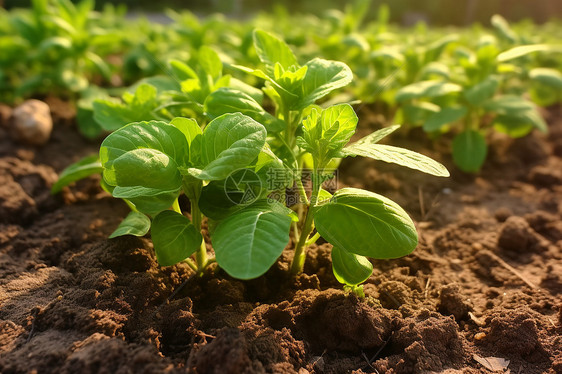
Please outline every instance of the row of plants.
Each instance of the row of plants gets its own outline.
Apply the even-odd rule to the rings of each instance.
[[[513,28],[498,15],[492,19],[493,30],[477,28],[447,33],[420,24],[412,31],[395,29],[388,24],[388,8],[380,7],[376,22],[362,24],[371,2],[358,0],[342,12],[329,10],[324,17],[290,16],[280,7],[274,15],[262,15],[245,22],[230,22],[218,15],[201,21],[189,12],[170,12],[172,25],[154,25],[145,20],[125,21],[123,11],[107,6],[102,13],[93,12],[94,1],[34,0],[32,10],[0,13],[0,40],[8,52],[0,58],[0,81],[7,100],[40,93],[69,95],[77,100],[79,129],[88,137],[105,136],[99,154],[84,159],[64,170],[52,192],[94,173],[102,173],[102,189],[125,201],[132,211],[111,236],[151,234],[158,262],[166,267],[183,261],[200,274],[213,263],[235,278],[250,279],[265,274],[293,238],[294,256],[290,271],[292,275],[302,272],[307,248],[321,237],[333,244],[332,259],[335,278],[359,295],[373,267],[367,258],[396,258],[410,253],[418,244],[415,225],[400,205],[372,192],[349,188],[332,191],[325,186],[342,158],[360,156],[397,164],[438,176],[450,175],[442,165],[418,153],[378,143],[400,126],[386,127],[348,145],[359,121],[351,104],[371,105],[393,122],[421,127],[433,137],[453,132],[452,159],[462,171],[478,172],[487,154],[486,133],[493,129],[517,138],[534,129],[547,131],[536,105],[548,105],[559,101],[562,84],[560,45],[530,35],[528,26]],[[215,257],[209,259],[201,225],[206,219]],[[189,218],[180,204],[181,195],[189,199]],[[264,29],[273,24],[285,40]]]

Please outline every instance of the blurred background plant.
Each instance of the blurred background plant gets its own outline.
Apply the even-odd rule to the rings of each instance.
[[[434,25],[467,25],[476,22],[487,24],[493,14],[500,14],[510,21],[516,21],[524,19],[531,19],[541,24],[556,15],[562,15],[562,2],[558,0],[458,0],[454,2],[447,0],[395,0],[391,1],[375,0],[373,4],[375,9],[383,4],[387,4],[390,9],[391,17],[390,21],[410,25],[420,20],[424,20]],[[97,9],[101,9],[107,4],[122,4],[133,10],[142,10],[161,11],[166,8],[181,9],[187,9],[204,14],[219,12],[232,16],[245,17],[261,11],[271,11],[277,6],[282,5],[292,12],[318,13],[318,2],[314,0],[297,0],[275,1],[244,0],[163,0],[156,2],[149,0],[97,0]],[[347,0],[323,0],[321,9],[342,9],[351,1]],[[24,7],[31,5],[31,0],[3,0],[3,6],[7,8]]]

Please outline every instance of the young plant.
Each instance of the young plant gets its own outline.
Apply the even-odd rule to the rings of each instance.
[[[291,270],[292,275],[302,272],[307,248],[321,236],[334,245],[334,272],[338,279],[359,292],[358,285],[365,280],[357,274],[370,274],[368,262],[363,256],[375,258],[394,258],[403,256],[411,252],[417,244],[417,235],[413,223],[406,213],[395,203],[384,197],[371,192],[349,188],[339,190],[332,196],[321,187],[333,170],[328,167],[333,161],[343,157],[363,156],[402,165],[440,176],[448,176],[447,170],[440,164],[420,154],[400,148],[376,144],[381,139],[400,127],[396,126],[380,130],[357,142],[346,146],[354,133],[358,119],[352,107],[346,104],[331,106],[323,110],[313,105],[315,101],[350,82],[352,75],[348,67],[340,62],[314,59],[301,66],[288,46],[281,40],[266,32],[258,30],[254,32],[254,42],[258,55],[265,66],[265,71],[240,67],[240,69],[266,80],[265,93],[275,102],[277,118],[283,126],[278,132],[272,131],[270,142],[271,148],[291,171],[302,198],[302,205],[297,207],[301,225],[294,225],[294,235],[297,239]],[[309,199],[302,183],[302,169],[305,159],[311,160],[312,193]],[[233,100],[230,107],[258,114],[262,112],[257,104],[247,105],[249,100]],[[216,107],[211,101],[205,105],[212,109]],[[318,232],[311,236],[315,227]]]
[[[281,163],[266,146],[266,131],[263,125],[239,113],[222,115],[209,123],[204,130],[192,119],[177,118],[169,123],[158,121],[132,123],[110,134],[101,145],[100,158],[103,169],[103,183],[113,196],[127,200],[133,211],[111,236],[130,234],[143,236],[150,229],[158,262],[165,267],[185,260],[196,272],[201,272],[216,259],[209,259],[201,231],[204,211],[209,218],[210,232],[218,265],[235,278],[246,279],[258,277],[269,269],[288,243],[292,212],[281,204],[266,198],[268,191],[261,188],[260,178],[253,180],[256,194],[250,199],[238,199],[246,190],[247,180],[237,178],[245,173],[259,176],[261,169]],[[183,215],[177,199],[183,193],[190,199],[191,220]],[[226,204],[215,204],[221,197]],[[188,257],[195,255],[195,262]]]
[[[353,188],[344,188],[336,191],[333,196],[321,189],[322,182],[327,176],[327,167],[334,158],[362,156],[400,165],[438,176],[449,176],[447,169],[437,162],[423,155],[401,148],[378,144],[381,139],[399,128],[399,125],[381,129],[353,143],[346,145],[355,131],[358,119],[350,105],[341,104],[319,111],[313,108],[311,113],[303,122],[303,133],[296,142],[313,159],[312,182],[312,193],[310,199],[306,199],[307,213],[302,226],[291,269],[294,274],[303,270],[306,247],[314,243],[320,235],[334,246],[332,256],[334,273],[337,279],[361,295],[361,290],[357,286],[370,276],[371,264],[366,258],[387,259],[405,256],[415,249],[417,242],[417,234],[414,224],[407,214],[399,205],[387,198],[372,192]],[[318,232],[311,236],[313,228]]]

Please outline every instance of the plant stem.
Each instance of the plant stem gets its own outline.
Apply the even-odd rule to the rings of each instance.
[[[295,252],[291,266],[291,275],[296,275],[302,272],[304,267],[304,263],[306,256],[306,251],[308,238],[313,228],[313,223],[314,211],[316,207],[321,184],[319,175],[315,169],[312,174],[313,189],[306,216],[298,242],[295,248]]]
[[[303,200],[303,203],[308,206],[310,203],[309,201],[304,187],[300,175],[296,180],[297,188],[298,186],[299,193]]]
[[[204,237],[203,236],[200,247],[196,253],[196,260],[198,272],[201,273],[205,268],[208,264],[207,250]],[[192,221],[197,231],[201,232],[202,220],[202,214],[198,206],[197,200],[193,199],[191,202],[191,211]]]
[[[315,234],[306,241],[305,246],[307,247],[313,244],[319,239],[321,235],[318,232]]]
[[[199,273],[200,272],[201,273],[206,267],[209,264],[208,259],[206,246],[204,237],[203,239],[202,237],[201,245],[199,249],[196,253],[196,259]]]
[[[190,268],[196,272],[198,272],[198,270],[197,266],[193,260],[189,257],[184,260],[184,261]]]

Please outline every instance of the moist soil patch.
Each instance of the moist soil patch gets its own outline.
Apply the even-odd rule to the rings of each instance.
[[[454,170],[445,140],[431,143],[416,129],[396,135],[390,141],[441,160],[453,171],[451,179],[436,178],[383,163],[360,158],[343,161],[338,177],[338,185],[364,188],[386,195],[404,207],[416,221],[420,237],[419,247],[408,257],[390,261],[374,261],[375,270],[365,285],[365,300],[343,291],[332,275],[329,244],[314,246],[308,254],[304,273],[292,280],[286,276],[292,253],[289,249],[265,276],[249,281],[234,280],[221,270],[195,278],[185,264],[164,268],[157,266],[150,239],[129,237],[106,239],[129,209],[99,189],[99,177],[88,178],[52,197],[48,190],[64,167],[84,156],[95,153],[100,143],[84,141],[73,126],[72,113],[59,102],[54,102],[55,126],[50,142],[38,149],[15,144],[0,126],[0,373],[422,373],[426,372],[471,373],[490,372],[479,362],[490,357],[505,359],[498,372],[527,373],[562,373],[562,112],[558,106],[545,113],[550,129],[549,135],[535,133],[517,140],[494,134],[487,162],[480,175],[467,175]],[[362,110],[359,137],[379,126],[366,109]]]

